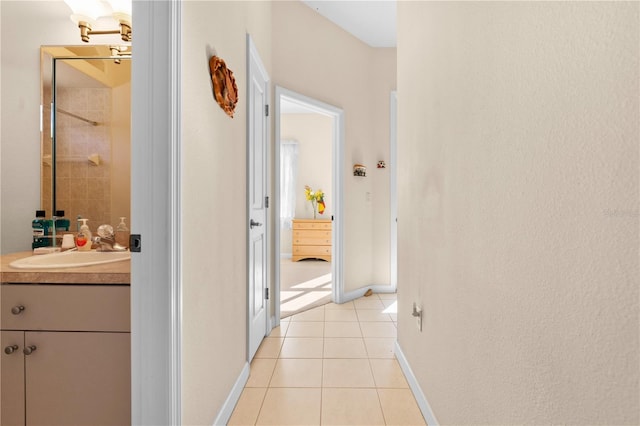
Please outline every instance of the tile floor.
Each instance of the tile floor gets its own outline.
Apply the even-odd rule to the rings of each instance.
[[[375,294],[340,305],[331,303],[285,318],[262,343],[251,365],[250,376],[228,425],[425,425],[424,420],[393,352],[396,338],[396,294]]]
[[[307,259],[298,262],[294,262],[289,258],[282,258],[280,266],[280,279],[281,317],[287,317],[314,307],[326,304],[331,301],[332,286],[331,267],[331,263],[319,260]]]

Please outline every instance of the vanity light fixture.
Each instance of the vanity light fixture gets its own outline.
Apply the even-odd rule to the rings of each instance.
[[[80,29],[80,35],[83,42],[89,42],[91,35],[120,34],[123,41],[127,42],[131,42],[132,38],[132,4],[131,0],[109,0],[105,1],[95,0],[64,0],[67,5],[72,10],[71,19]],[[93,30],[98,18],[110,17],[119,23],[120,28],[112,30]]]
[[[114,59],[114,63],[119,64],[121,63],[121,57],[127,58],[131,58],[131,51],[130,51],[128,46],[109,45],[109,50],[110,48],[111,55]]]

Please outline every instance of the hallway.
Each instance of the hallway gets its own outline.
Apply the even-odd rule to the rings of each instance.
[[[421,414],[393,352],[396,338],[396,294],[374,294],[340,305],[331,303],[285,318],[262,343],[252,363],[250,376],[228,424],[233,425],[416,425],[425,424]]]

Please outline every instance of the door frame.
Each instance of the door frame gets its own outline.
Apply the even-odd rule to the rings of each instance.
[[[344,111],[340,108],[325,103],[277,85],[275,91],[275,117],[274,162],[275,166],[274,181],[274,219],[276,224],[274,228],[275,252],[279,255],[273,256],[274,274],[275,280],[273,288],[275,308],[271,322],[274,327],[280,325],[280,287],[280,250],[281,236],[279,223],[280,213],[280,182],[281,176],[280,149],[281,131],[280,126],[281,104],[282,100],[302,106],[310,111],[330,117],[333,121],[332,130],[332,191],[334,195],[333,206],[332,241],[332,301],[341,304],[344,300],[343,263],[343,181],[344,159],[343,149],[344,145]]]
[[[265,97],[267,108],[270,101],[270,78],[250,34],[246,34],[247,82],[247,118],[246,123],[247,151],[246,155],[247,161],[247,175],[246,225],[251,222],[251,195],[249,190],[251,171],[250,139],[254,131],[251,109],[253,105],[251,97],[250,83],[253,79],[255,74],[259,73],[265,79]],[[250,255],[251,233],[247,227],[247,259],[248,263],[247,276],[247,359],[250,363],[255,353],[252,349],[251,344],[254,338],[252,325],[253,321],[252,315],[253,305],[251,285],[251,269],[249,255]],[[263,274],[264,280],[264,288],[269,289],[270,263],[271,259],[269,246],[270,225],[269,208],[263,204],[265,211],[264,229],[265,253],[263,266],[265,270]],[[263,165],[265,195],[268,197],[270,185],[270,170],[269,166],[270,150],[270,137],[271,133],[270,118],[265,112],[265,127],[264,155],[266,160]],[[262,296],[265,308],[265,325],[262,338],[269,334],[271,328],[270,311],[270,304],[263,292]],[[252,67],[252,60],[256,65],[257,70]]]
[[[389,137],[390,145],[390,235],[390,285],[393,292],[397,292],[398,267],[397,263],[398,257],[397,249],[398,249],[397,239],[398,231],[398,226],[397,222],[398,210],[397,194],[398,190],[397,185],[397,174],[398,170],[397,163],[397,121],[398,117],[397,102],[397,91],[393,90],[390,94],[390,133]]]
[[[174,0],[158,2],[133,1],[133,14],[136,18],[136,54],[132,62],[131,112],[132,116],[131,173],[131,232],[142,235],[142,251],[131,254],[131,334],[132,424],[181,424],[181,361],[182,339],[181,261],[182,231],[180,185],[181,167],[181,123],[180,119],[181,97],[181,1]]]

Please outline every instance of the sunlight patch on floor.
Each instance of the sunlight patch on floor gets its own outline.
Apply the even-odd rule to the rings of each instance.
[[[281,302],[283,302],[296,297],[305,292],[301,291],[281,291]]]
[[[388,314],[397,313],[397,301],[394,301],[391,305],[384,310],[383,313]]]
[[[317,302],[326,297],[331,295],[331,291],[322,290],[318,291],[314,291],[308,292],[300,296],[281,304],[281,315],[290,312],[298,311],[308,305],[312,305]]]
[[[330,285],[332,277],[330,273],[295,285],[290,288],[295,289],[312,289],[324,286],[328,283]]]

